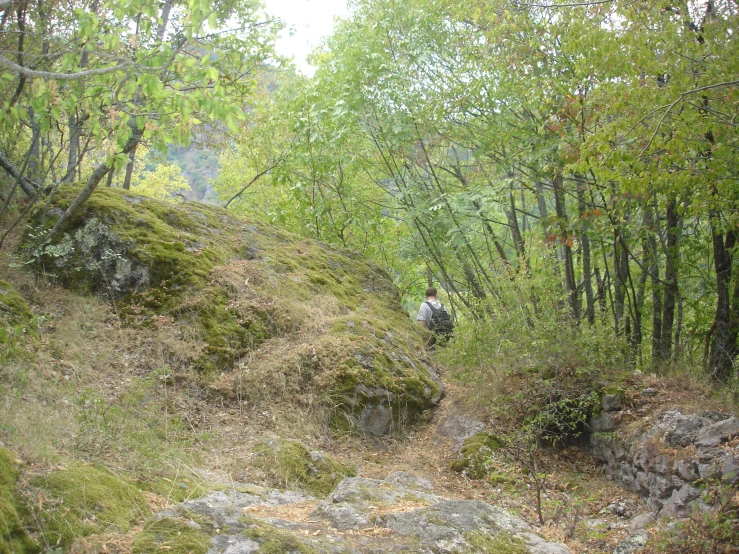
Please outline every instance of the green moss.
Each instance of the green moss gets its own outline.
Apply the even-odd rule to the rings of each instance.
[[[15,457],[11,451],[0,448],[0,554],[27,554],[36,553],[41,550],[30,537],[23,522],[26,514],[23,506],[17,496],[17,481],[19,473],[15,461]]]
[[[27,303],[11,284],[6,281],[0,280],[0,325],[4,324],[12,326],[30,326],[33,318],[33,315]]]
[[[470,437],[465,440],[460,451],[460,458],[451,462],[450,467],[453,471],[464,472],[470,479],[481,479],[487,476],[493,468],[492,465],[491,455],[502,447],[502,442],[494,435],[488,431],[482,431]]]
[[[171,554],[205,554],[210,547],[210,537],[200,529],[200,525],[193,521],[182,518],[166,518],[149,521],[141,532],[137,534],[132,546],[132,554],[148,554],[156,552],[167,552]]]
[[[208,493],[210,489],[202,479],[195,475],[188,476],[186,475],[171,476],[172,478],[166,477],[162,475],[145,475],[138,478],[134,483],[140,490],[150,492],[167,499],[170,503],[174,503],[197,499]]]
[[[261,521],[246,516],[241,518],[243,522],[250,527],[241,533],[260,545],[259,550],[260,554],[282,554],[286,553],[315,554],[319,554],[318,550],[307,544],[299,539],[293,534]]]
[[[465,535],[465,539],[471,547],[465,552],[473,553],[496,554],[528,554],[530,551],[523,540],[510,534],[502,532],[492,536],[488,534],[480,532],[473,532]]]
[[[142,494],[134,485],[104,469],[93,466],[78,465],[65,470],[52,472],[49,476],[36,478],[31,485],[42,489],[49,501],[40,512],[40,516],[43,521],[46,540],[49,544],[56,544],[66,547],[77,537],[106,532],[127,532],[135,520],[149,514],[146,501]]]
[[[259,442],[254,448],[254,465],[271,475],[276,483],[289,487],[298,486],[314,496],[326,497],[343,478],[356,476],[356,467],[342,464],[324,454],[312,453],[301,442],[272,438]]]

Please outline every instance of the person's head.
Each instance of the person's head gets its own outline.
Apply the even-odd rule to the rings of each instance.
[[[433,287],[429,287],[426,291],[425,295],[427,299],[428,298],[435,298],[437,295],[437,290]]]

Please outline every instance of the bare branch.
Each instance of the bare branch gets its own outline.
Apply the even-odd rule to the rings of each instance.
[[[660,128],[667,116],[675,106],[683,100],[687,96],[711,89],[718,88],[726,86],[739,85],[739,80],[732,81],[728,81],[705,86],[683,92],[673,103],[667,106],[665,111],[662,115],[650,139],[639,155],[643,155],[649,148],[652,144]],[[665,108],[663,107],[659,108],[660,109]]]
[[[97,69],[86,70],[73,73],[59,73],[33,70],[17,64],[0,54],[0,65],[4,66],[12,72],[27,77],[38,78],[50,80],[73,80],[82,79],[91,76],[107,74],[133,67],[136,65],[132,62],[124,62],[118,65]],[[157,71],[161,68],[144,68],[148,71]],[[137,67],[137,71],[145,69]]]
[[[269,167],[259,173],[248,183],[236,194],[226,202],[224,208],[228,208],[229,204],[234,200],[239,197],[253,184],[264,175],[276,167],[282,162],[282,158],[280,158]]]

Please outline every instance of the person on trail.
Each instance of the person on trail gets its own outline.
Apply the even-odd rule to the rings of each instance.
[[[453,323],[451,317],[442,303],[436,299],[437,293],[435,287],[429,287],[426,291],[426,299],[420,306],[417,318],[419,325],[433,332],[428,339],[428,346],[433,346],[439,337],[447,340],[453,336]]]

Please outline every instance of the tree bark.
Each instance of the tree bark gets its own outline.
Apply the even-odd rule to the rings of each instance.
[[[680,231],[676,200],[673,196],[668,202],[666,210],[666,253],[665,280],[667,284],[665,288],[662,319],[662,333],[660,342],[661,352],[661,360],[666,361],[672,359],[672,339],[675,315],[676,301],[679,289],[678,284],[677,266],[679,253],[678,244]]]
[[[713,334],[710,349],[708,368],[708,376],[717,382],[726,382],[733,373],[736,354],[736,337],[732,340],[732,336],[730,286],[732,267],[732,250],[736,243],[736,235],[734,231],[730,230],[726,232],[726,237],[715,227],[714,222],[718,217],[716,213],[711,213],[711,228],[717,289],[717,300],[715,322],[715,330]]]
[[[554,188],[555,208],[561,230],[562,247],[564,256],[565,284],[568,300],[571,310],[572,317],[575,322],[579,322],[580,318],[580,301],[577,289],[572,251],[570,240],[567,229],[567,215],[566,210],[562,175],[558,173],[554,178],[553,184]]]
[[[586,317],[589,325],[595,324],[595,302],[592,283],[591,258],[591,249],[589,236],[585,225],[584,214],[586,210],[586,205],[583,184],[578,184],[578,208],[581,221],[580,236],[580,240],[582,248],[582,259],[583,285],[586,301]]]

